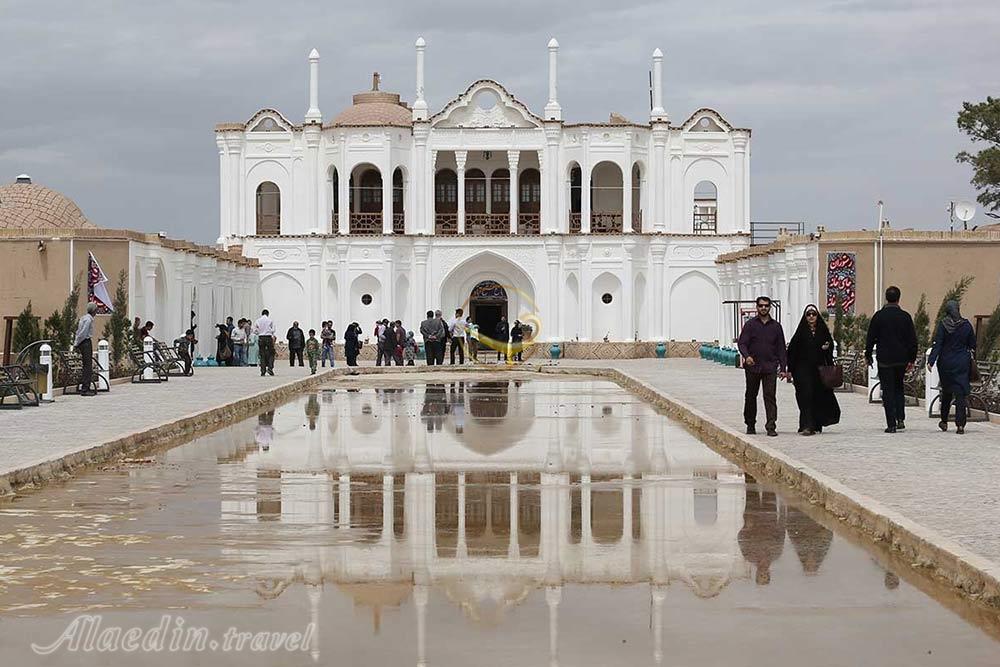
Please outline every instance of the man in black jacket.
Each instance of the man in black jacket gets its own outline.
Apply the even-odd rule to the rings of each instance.
[[[286,338],[288,345],[290,366],[294,366],[296,358],[298,360],[298,366],[303,367],[303,351],[305,347],[305,335],[303,331],[299,326],[298,321],[295,321],[290,329],[286,332]]]
[[[873,348],[877,348],[878,375],[887,425],[885,433],[894,433],[905,428],[905,402],[903,382],[906,372],[913,367],[917,353],[917,339],[911,315],[899,307],[901,293],[898,287],[892,285],[885,291],[886,305],[873,315],[868,329],[865,356],[868,366],[873,364]]]

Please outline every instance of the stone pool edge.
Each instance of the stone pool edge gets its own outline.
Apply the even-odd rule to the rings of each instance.
[[[947,583],[964,597],[994,608],[1000,608],[1000,566],[935,531],[910,520],[898,512],[781,452],[747,438],[686,403],[618,369],[604,368],[541,366],[538,371],[547,374],[582,374],[609,379],[683,423],[706,443],[731,455],[760,477],[790,488],[807,500],[860,532],[874,542],[885,545],[909,561],[913,568]]]

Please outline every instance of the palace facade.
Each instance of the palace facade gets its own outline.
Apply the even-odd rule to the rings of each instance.
[[[416,93],[412,107],[395,93],[383,91],[376,73],[371,90],[354,95],[352,105],[329,119],[318,108],[318,52],[309,53],[310,99],[303,123],[294,123],[276,109],[261,109],[246,122],[216,126],[220,165],[220,243],[261,261],[261,297],[281,328],[298,319],[310,327],[332,317],[339,336],[348,322],[358,321],[365,330],[378,317],[400,318],[413,329],[428,309],[463,307],[487,334],[501,315],[528,322],[545,341],[717,340],[723,320],[715,257],[749,245],[749,130],[735,127],[715,110],[700,108],[681,123],[672,123],[662,103],[662,52],[653,52],[652,110],[641,124],[612,113],[608,122],[564,123],[557,87],[558,42],[548,43],[549,93],[540,116],[495,80],[477,80],[433,114],[424,95],[424,39],[416,40]]]

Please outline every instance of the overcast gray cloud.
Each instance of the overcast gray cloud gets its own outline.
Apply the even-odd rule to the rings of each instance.
[[[547,97],[546,43],[553,34],[560,40],[560,99],[567,121],[605,120],[612,110],[639,121],[648,115],[647,71],[651,51],[658,46],[665,52],[665,101],[672,119],[679,123],[697,108],[711,105],[737,126],[752,127],[752,218],[762,220],[803,220],[833,228],[871,227],[876,199],[883,198],[895,227],[940,228],[948,223],[943,209],[951,196],[973,197],[967,166],[955,164],[953,154],[966,146],[954,123],[962,101],[1000,94],[1000,2],[993,0],[922,1],[918,0],[745,0],[738,2],[603,2],[563,0],[478,4],[465,1],[358,3],[282,1],[60,2],[0,0],[0,182],[22,172],[73,197],[96,225],[157,231],[210,243],[218,234],[218,163],[212,130],[216,122],[245,120],[261,107],[272,106],[299,122],[307,106],[307,53],[315,45],[321,52],[321,108],[328,119],[350,103],[350,94],[368,87],[373,69],[382,72],[384,87],[413,98],[413,42],[419,34],[428,39],[427,96],[436,111],[476,78],[494,77],[539,113]]]

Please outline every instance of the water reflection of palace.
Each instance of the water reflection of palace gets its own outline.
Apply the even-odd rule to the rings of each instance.
[[[324,583],[335,584],[377,615],[412,598],[416,613],[419,664],[425,663],[426,611],[429,595],[443,595],[476,621],[495,622],[538,589],[543,589],[549,612],[550,659],[557,660],[561,588],[568,583],[647,583],[650,588],[654,657],[662,659],[662,616],[667,587],[678,584],[702,598],[717,596],[732,580],[753,576],[759,585],[769,582],[769,565],[781,555],[786,531],[794,524],[802,542],[794,545],[804,568],[817,568],[830,545],[815,530],[826,531],[798,512],[793,517],[771,495],[746,486],[743,473],[675,424],[611,383],[600,382],[492,381],[381,389],[327,390],[282,407],[217,437],[240,443],[220,457],[222,531],[237,536],[223,554],[248,569],[262,598],[279,597],[292,583],[304,583],[316,615]]]

